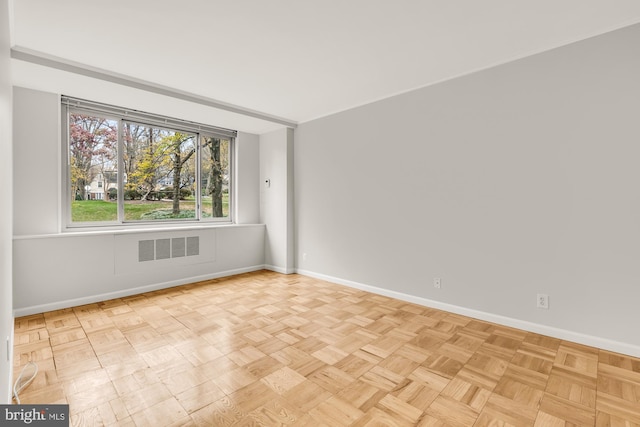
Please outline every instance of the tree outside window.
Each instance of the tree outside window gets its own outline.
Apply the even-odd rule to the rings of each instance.
[[[71,225],[139,222],[230,220],[230,168],[231,138],[200,132],[192,132],[109,117],[99,114],[69,109],[68,160],[68,179],[71,198]]]

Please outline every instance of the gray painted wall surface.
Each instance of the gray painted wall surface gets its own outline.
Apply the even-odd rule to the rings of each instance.
[[[271,269],[284,273],[292,273],[294,269],[293,206],[293,131],[288,128],[260,135],[260,178],[261,183],[260,200],[260,222],[266,225],[265,246],[265,264]],[[269,185],[265,185],[268,179]]]
[[[239,132],[236,141],[236,155],[238,160],[237,167],[235,192],[236,200],[236,222],[242,224],[254,224],[259,223],[260,208],[259,157],[259,136],[243,132]]]
[[[12,93],[11,80],[11,64],[9,54],[10,44],[10,13],[8,0],[0,0],[0,150],[3,154],[0,158],[0,180],[3,190],[3,201],[0,205],[0,403],[10,403],[12,371],[11,354],[7,355],[6,339],[10,340],[8,348],[12,348],[13,339],[12,290],[12,206],[11,202],[6,202],[12,200]]]
[[[640,24],[621,30],[328,117],[301,124],[295,131],[295,194],[297,267],[303,271],[359,283],[483,312],[638,346],[640,283],[640,130],[638,116],[640,109]],[[550,310],[536,309],[536,293],[550,295]],[[433,289],[433,277],[442,278],[442,289]]]
[[[61,167],[59,142],[61,122],[60,109],[60,98],[56,94],[32,90],[14,86],[14,149],[13,191],[14,218],[13,229],[14,235],[31,235],[57,233],[60,229],[60,172]]]
[[[115,298],[237,273],[260,269],[264,263],[264,225],[246,225],[242,226],[215,228],[215,261],[181,265],[174,262],[147,261],[140,264],[140,269],[134,272],[118,273],[116,266],[116,254],[120,247],[114,233],[79,235],[68,236],[64,234],[14,239],[14,309],[18,316]],[[146,240],[166,237],[167,231],[135,232],[133,238],[137,240]],[[182,234],[178,229],[170,232],[179,238]],[[179,261],[189,261],[185,257]]]

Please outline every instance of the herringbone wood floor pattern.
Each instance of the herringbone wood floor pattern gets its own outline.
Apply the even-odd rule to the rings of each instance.
[[[22,403],[69,403],[72,425],[165,426],[246,426],[251,425],[378,426],[640,426],[640,360],[621,355],[436,310],[302,276],[262,271],[15,319],[15,376],[30,359],[41,367],[36,381],[21,393]]]

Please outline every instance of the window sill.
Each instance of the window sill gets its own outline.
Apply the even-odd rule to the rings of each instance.
[[[198,230],[216,228],[231,228],[254,227],[264,227],[264,224],[244,224],[222,223],[212,223],[210,224],[191,224],[164,226],[153,225],[145,226],[113,227],[106,228],[98,227],[93,228],[71,229],[56,233],[32,235],[23,235],[13,236],[13,240],[20,240],[67,237],[95,236],[104,235],[118,235],[142,233],[165,232],[191,230]]]

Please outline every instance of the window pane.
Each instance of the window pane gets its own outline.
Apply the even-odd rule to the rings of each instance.
[[[71,209],[71,216],[72,222],[94,222],[117,221],[117,121],[98,116],[72,113],[70,117],[69,130],[69,150]]]
[[[144,222],[176,221],[231,221],[231,151],[236,132],[156,115],[62,96],[63,115],[69,118],[69,132],[67,138],[68,164],[62,166],[66,174],[64,194],[69,196],[65,204],[70,207],[70,221],[65,225],[75,228],[100,224],[109,225]]]
[[[201,184],[202,218],[229,218],[229,181],[230,171],[229,167],[230,161],[230,141],[227,139],[217,138],[209,136],[201,136]]]
[[[193,134],[182,133],[172,130],[140,125],[132,123],[124,123],[124,149],[123,158],[125,166],[124,211],[126,221],[148,221],[178,219],[196,219],[195,200],[195,167],[196,163],[195,138]]]

